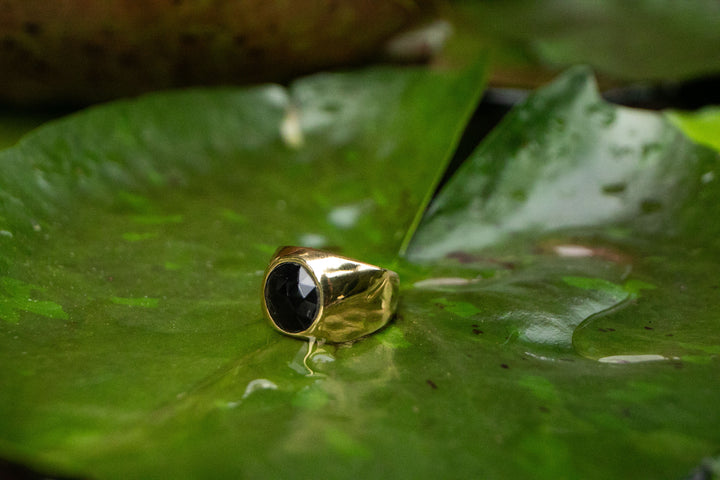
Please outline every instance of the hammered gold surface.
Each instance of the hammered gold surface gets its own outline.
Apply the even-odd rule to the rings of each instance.
[[[300,338],[314,338],[334,343],[354,340],[376,331],[388,323],[394,314],[397,306],[398,299],[399,277],[395,272],[351,259],[315,249],[299,247],[281,247],[275,253],[265,273],[263,281],[263,291],[269,274],[277,265],[288,262],[299,263],[309,271],[319,288],[319,305],[315,320],[309,328],[301,332],[291,333],[279,328],[272,318],[266,305],[264,291],[262,297],[263,312],[273,328],[285,334]]]

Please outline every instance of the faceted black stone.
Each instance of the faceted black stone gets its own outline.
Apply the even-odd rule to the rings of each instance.
[[[297,333],[305,330],[312,325],[318,310],[319,295],[317,285],[307,270],[299,264],[292,262],[287,262],[276,266],[268,275],[265,286],[265,301],[272,320],[281,329],[289,333]]]

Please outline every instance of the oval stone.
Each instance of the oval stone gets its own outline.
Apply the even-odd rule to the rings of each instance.
[[[298,333],[308,329],[314,321],[318,311],[319,296],[318,287],[313,278],[306,268],[296,262],[287,262],[278,265],[270,272],[266,280],[264,292],[267,309],[274,323],[282,330],[289,333]]]

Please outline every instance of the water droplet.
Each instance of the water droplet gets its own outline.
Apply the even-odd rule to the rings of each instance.
[[[265,90],[264,96],[267,101],[271,104],[275,105],[279,107],[285,106],[288,102],[288,95],[286,89],[280,86],[271,86]]]
[[[271,381],[263,378],[258,378],[260,379],[255,379],[249,382],[242,397],[243,400],[253,393],[260,390],[277,390],[277,385]]]
[[[321,234],[307,233],[299,236],[299,244],[306,247],[317,248],[324,248],[327,244],[327,238]]]
[[[359,204],[340,206],[332,210],[328,215],[328,221],[332,224],[341,229],[347,229],[353,227],[359,219],[363,209],[363,205]]]
[[[398,34],[390,39],[385,46],[385,53],[393,59],[405,62],[424,62],[428,60],[441,50],[447,39],[452,34],[452,27],[450,23],[445,20],[437,20],[429,24]]]
[[[280,130],[281,137],[286,146],[296,150],[302,147],[304,143],[304,137],[302,131],[299,112],[297,108],[291,105],[286,111],[285,115],[281,123]]]
[[[579,245],[558,245],[553,248],[554,252],[559,256],[564,257],[576,258],[587,257],[591,257],[595,255],[593,249]]]
[[[668,360],[677,360],[677,357],[667,357],[656,354],[640,354],[638,355],[616,355],[599,358],[598,361],[602,363],[609,363],[620,364],[637,363]]]
[[[321,374],[317,374],[308,366],[308,359],[311,359],[315,355],[320,353],[327,354],[327,352],[320,347],[320,343],[315,338],[311,337],[308,342],[303,342],[300,348],[288,365],[291,369],[305,376],[322,376]]]
[[[414,283],[414,287],[421,289],[430,289],[447,287],[458,286],[462,286],[478,282],[480,280],[473,278],[474,279],[469,279],[457,277],[441,277],[437,278],[432,278],[419,281]]]
[[[333,357],[329,354],[325,352],[319,352],[311,356],[311,361],[315,364],[324,364],[331,363],[335,361],[335,358]]]

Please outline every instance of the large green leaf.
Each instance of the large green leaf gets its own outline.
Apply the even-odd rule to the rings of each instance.
[[[278,86],[166,93],[95,108],[43,127],[0,156],[0,454],[32,465],[100,478],[199,476],[217,478],[242,473],[271,475],[272,470],[294,469],[293,452],[311,445],[291,442],[291,437],[318,434],[334,448],[315,447],[318,462],[334,464],[337,448],[352,456],[360,417],[328,426],[303,424],[305,415],[327,399],[327,393],[294,357],[307,344],[275,334],[263,321],[259,305],[259,281],[274,248],[288,243],[321,246],[373,262],[389,264],[433,190],[482,88],[484,69],[480,63],[461,74],[379,68],[357,73],[320,75],[295,82],[288,91]],[[309,475],[317,466],[308,462],[300,469]],[[368,407],[390,412],[376,403]]]
[[[287,93],[278,87],[159,95],[91,111],[46,127],[2,155],[2,256],[0,448],[5,456],[96,478],[383,477],[681,478],[699,466],[717,475],[720,415],[715,407],[718,388],[718,311],[713,270],[717,263],[717,152],[693,143],[661,115],[611,107],[600,100],[587,71],[574,70],[512,112],[438,195],[406,250],[406,260],[393,260],[443,165],[481,84],[481,69],[458,77],[415,71],[377,70],[304,79]],[[399,270],[403,288],[398,318],[384,330],[354,344],[313,346],[271,332],[258,314],[258,279],[274,246],[287,243],[320,245]],[[292,120],[300,118],[302,138]]]
[[[614,107],[601,101],[589,73],[577,68],[535,95],[512,112],[443,188],[429,209],[408,250],[408,258],[423,263],[433,277],[418,285],[435,293],[413,292],[415,318],[429,317],[439,365],[443,365],[448,379],[459,379],[468,399],[491,390],[493,398],[473,401],[483,412],[473,412],[473,426],[493,437],[478,455],[478,465],[501,477],[528,475],[541,478],[680,478],[720,449],[720,416],[715,407],[720,381],[720,306],[717,301],[718,236],[720,187],[715,177],[720,159],[717,152],[693,143],[661,115]],[[461,344],[470,341],[473,331],[477,350]],[[447,356],[457,356],[450,368]],[[482,368],[482,373],[470,374],[472,368]]]

